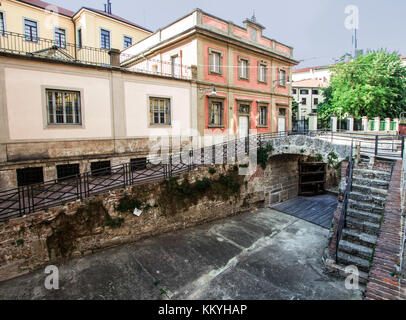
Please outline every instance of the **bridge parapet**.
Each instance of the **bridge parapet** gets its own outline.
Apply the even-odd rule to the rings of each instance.
[[[294,154],[312,156],[316,156],[320,154],[323,158],[324,163],[329,161],[329,157],[333,152],[337,157],[336,161],[340,162],[344,160],[350,156],[351,145],[335,144],[328,141],[313,137],[301,135],[292,135],[274,139],[268,143],[273,146],[273,155],[284,154]]]

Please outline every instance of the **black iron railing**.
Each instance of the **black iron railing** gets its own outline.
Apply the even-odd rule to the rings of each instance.
[[[240,139],[236,139],[209,146],[168,155],[166,160],[158,157],[133,161],[121,165],[98,169],[78,175],[21,187],[0,192],[0,221],[22,216],[69,202],[86,198],[92,195],[127,186],[166,179],[195,169],[200,166],[222,163],[236,163],[250,153],[251,149],[263,146],[271,140],[292,135],[305,135],[337,143],[348,144],[348,137],[324,131],[308,131],[304,132],[284,132],[259,134]],[[353,137],[353,141],[361,141],[363,137]],[[398,139],[394,135],[391,139]],[[395,152],[393,156],[399,156]]]
[[[350,195],[352,190],[353,168],[353,142],[351,145],[351,150],[349,159],[347,179],[347,183],[343,198],[341,210],[340,215],[337,226],[336,237],[336,242],[335,253],[336,263],[338,260],[338,251],[339,245],[342,235],[342,230],[345,228],[346,224],[346,220],[348,208],[348,204],[349,198]]]
[[[80,47],[74,44],[59,40],[57,41],[49,39],[37,37],[28,37],[27,35],[11,32],[4,32],[4,34],[0,35],[0,52],[4,52],[22,55],[39,57],[63,61],[72,62],[102,66],[110,65],[110,61],[109,50],[105,49],[85,46]]]

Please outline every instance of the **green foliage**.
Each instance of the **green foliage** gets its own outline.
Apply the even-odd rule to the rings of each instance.
[[[323,161],[323,157],[322,154],[318,153],[316,154],[316,158],[318,162],[322,162]]]
[[[292,105],[292,118],[295,120],[297,120],[298,115],[299,103],[294,99],[293,98]]]
[[[216,173],[216,169],[212,167],[210,168],[209,168],[208,172],[212,175]]]
[[[301,150],[300,148],[300,153],[303,154],[304,154],[306,150],[303,148]]]
[[[323,129],[326,129],[330,127],[330,119],[333,114],[335,114],[336,111],[332,105],[332,87],[330,86],[331,87],[321,89],[323,98],[323,102],[318,105],[317,112],[319,116],[320,121],[321,119]]]
[[[342,114],[348,113],[356,117],[368,116],[370,118],[377,117],[386,118],[384,117],[397,118],[401,112],[405,111],[406,101],[406,67],[402,65],[402,61],[398,54],[381,50],[376,52],[372,52],[366,55],[361,55],[349,62],[337,64],[333,69],[333,73],[331,77],[331,87],[332,93],[331,104],[327,103],[329,107],[320,105],[320,110],[325,109],[324,113],[333,112],[338,114],[339,108],[342,108]]]
[[[328,155],[327,160],[328,160],[328,164],[331,166],[335,166],[338,160],[338,157],[336,153],[332,152],[331,151]]]
[[[16,246],[23,246],[24,244],[24,240],[22,239],[17,239],[14,243],[13,241],[13,245]]]
[[[274,149],[272,145],[271,144],[267,144],[266,147],[261,147],[257,149],[257,161],[265,171],[267,164],[267,163],[269,159],[269,154],[273,152]]]

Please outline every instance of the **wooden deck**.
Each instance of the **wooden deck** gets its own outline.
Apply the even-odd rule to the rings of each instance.
[[[300,196],[294,199],[288,200],[288,201],[271,206],[272,209],[294,216],[320,226],[324,228],[329,229],[332,221],[334,212],[337,207],[337,199],[335,196],[327,195],[320,195],[322,196],[306,197]]]

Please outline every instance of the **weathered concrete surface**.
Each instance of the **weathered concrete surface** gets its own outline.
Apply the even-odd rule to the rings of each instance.
[[[0,283],[0,299],[161,299],[166,296],[164,290],[171,299],[361,299],[360,292],[345,289],[344,282],[323,274],[321,257],[329,231],[294,217],[269,209],[264,209],[253,213],[249,213],[217,222],[156,237],[133,244],[115,248],[74,260],[60,266],[60,289],[52,291],[45,290],[44,283],[46,275],[42,270],[28,275]]]

